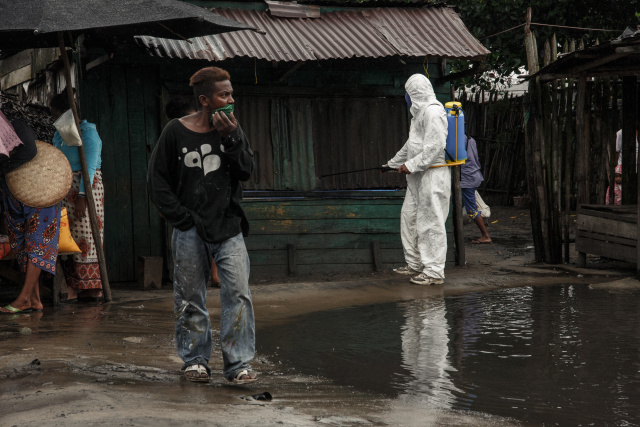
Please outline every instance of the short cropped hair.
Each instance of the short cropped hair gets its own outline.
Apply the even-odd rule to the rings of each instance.
[[[230,80],[230,76],[228,72],[218,67],[207,67],[201,69],[194,73],[190,80],[190,84],[193,88],[196,99],[199,99],[200,95],[210,96],[214,89],[216,82]]]

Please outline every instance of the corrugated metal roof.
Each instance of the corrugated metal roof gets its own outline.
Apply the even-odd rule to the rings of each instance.
[[[266,31],[266,36],[251,32],[222,34],[190,39],[193,43],[142,36],[136,38],[153,55],[165,57],[199,59],[217,61],[237,57],[245,57],[276,61],[304,61],[330,59],[365,58],[378,58],[398,55],[414,57],[434,56],[452,59],[482,60],[489,52],[468,30],[453,8],[445,6],[420,8],[374,8],[324,13],[318,19],[273,17],[268,11],[232,9],[214,9],[215,13]]]

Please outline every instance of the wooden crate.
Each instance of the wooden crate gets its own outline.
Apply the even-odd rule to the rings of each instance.
[[[637,205],[619,205],[615,206],[605,205],[583,205],[577,210],[576,249],[580,254],[582,265],[586,260],[586,254],[598,255],[617,260],[636,263],[637,259]]]

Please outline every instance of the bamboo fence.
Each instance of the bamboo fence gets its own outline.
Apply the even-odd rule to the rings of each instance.
[[[557,263],[569,261],[569,243],[573,220],[571,214],[577,205],[586,203],[605,204],[608,190],[610,200],[614,201],[614,171],[617,163],[615,154],[616,132],[619,128],[619,105],[622,88],[621,80],[616,77],[585,79],[559,79],[542,84],[535,78],[530,80],[528,93],[524,100],[522,114],[525,131],[525,155],[534,240],[537,262]],[[539,70],[541,61],[545,66],[558,58],[557,46],[562,46],[563,53],[576,51],[576,41],[568,40],[559,45],[555,35],[545,42],[539,56],[535,35],[527,27],[525,41],[530,76]],[[630,184],[627,193],[635,191]],[[580,42],[577,49],[584,49],[584,45]],[[635,200],[635,196],[630,196],[628,200]]]

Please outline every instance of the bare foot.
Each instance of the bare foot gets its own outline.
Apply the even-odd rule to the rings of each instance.
[[[471,241],[472,244],[491,244],[492,242],[490,238],[487,238],[481,237],[477,239]]]

